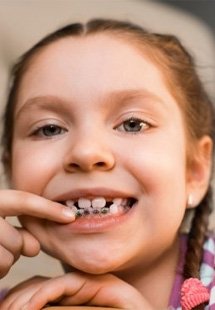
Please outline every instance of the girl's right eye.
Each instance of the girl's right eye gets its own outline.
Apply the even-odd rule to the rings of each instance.
[[[68,131],[66,129],[54,124],[50,124],[48,125],[47,125],[40,127],[35,130],[34,131],[31,135],[34,136],[41,137],[45,137],[49,138],[55,136],[60,135]]]

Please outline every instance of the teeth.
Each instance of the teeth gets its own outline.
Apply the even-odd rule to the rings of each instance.
[[[74,201],[72,200],[67,200],[66,203],[67,206],[71,208],[74,206]]]
[[[114,200],[113,198],[113,203],[118,206],[121,205],[122,205],[123,199],[121,198],[115,198]]]
[[[83,198],[79,198],[78,200],[78,204],[79,208],[83,209],[87,209],[91,207],[91,201],[89,199]]]
[[[83,209],[78,209],[76,213],[76,216],[82,216],[83,215],[85,210]]]
[[[66,206],[67,206],[73,210],[77,217],[84,215],[91,214],[107,214],[109,213],[115,215],[113,214],[118,214],[122,213],[127,206],[130,206],[131,202],[130,204],[131,199],[119,198],[115,198],[111,201],[108,197],[107,200],[103,197],[97,197],[91,200],[86,198],[80,198],[76,200],[69,200],[65,201]]]
[[[113,203],[110,207],[110,213],[113,214],[117,214],[119,210],[119,206],[115,203]]]
[[[100,209],[104,207],[105,207],[106,203],[106,199],[102,197],[98,197],[100,198],[96,198],[92,200],[92,207],[96,209]]]
[[[94,209],[91,207],[86,210],[91,214],[93,214]]]
[[[102,213],[100,214],[107,214],[109,212],[109,208],[104,208],[106,207],[102,208],[100,212]]]
[[[123,199],[121,205],[122,206],[124,207],[127,206],[128,202],[128,199]]]
[[[71,207],[70,207],[76,215],[76,212],[77,214],[78,208],[74,206],[73,206]]]

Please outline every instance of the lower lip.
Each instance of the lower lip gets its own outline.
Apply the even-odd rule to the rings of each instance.
[[[123,224],[130,219],[134,213],[136,209],[136,202],[129,210],[124,213],[120,215],[111,215],[111,214],[99,216],[100,215],[92,216],[86,216],[77,218],[74,222],[64,225],[60,225],[60,228],[64,230],[68,230],[73,233],[83,234],[98,233],[111,230],[115,227]]]

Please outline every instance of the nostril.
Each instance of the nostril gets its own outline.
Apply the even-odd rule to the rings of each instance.
[[[100,167],[104,167],[105,165],[105,163],[103,162],[100,162],[96,163],[96,166]]]
[[[75,163],[71,163],[70,166],[71,167],[77,169],[79,168],[79,165]]]
[[[101,161],[99,162],[95,162],[95,163],[91,165],[89,162],[89,164],[85,163],[80,164],[80,165],[76,163],[70,163],[68,168],[71,170],[75,170],[73,171],[80,170],[91,170],[97,167],[99,170],[99,168],[104,169],[106,167],[106,163]]]

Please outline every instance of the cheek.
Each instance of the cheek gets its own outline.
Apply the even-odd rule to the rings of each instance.
[[[12,187],[19,190],[29,191],[38,194],[42,191],[45,186],[55,170],[56,166],[56,157],[52,154],[56,154],[52,152],[46,152],[42,151],[42,152],[30,147],[25,147],[17,145],[16,144],[13,149],[12,166],[12,172],[11,179]]]
[[[166,137],[162,138],[159,138],[154,141],[150,141],[150,139],[145,139],[142,143],[141,141],[131,146],[126,148],[126,152],[118,150],[118,156],[121,160],[126,168],[130,170],[135,175],[145,178],[146,176],[150,179],[161,179],[165,182],[164,176],[180,179],[181,180],[182,176],[185,180],[186,161],[185,146],[183,142],[179,140],[177,145],[174,144],[177,144]]]
[[[158,139],[155,144],[147,140],[143,145],[139,144],[127,150],[126,154],[122,155],[124,165],[128,174],[132,174],[138,184],[146,199],[156,201],[158,205],[163,202],[170,206],[173,205],[184,205],[186,198],[186,159],[185,148],[182,140],[178,139],[178,144],[173,143],[171,139]]]

